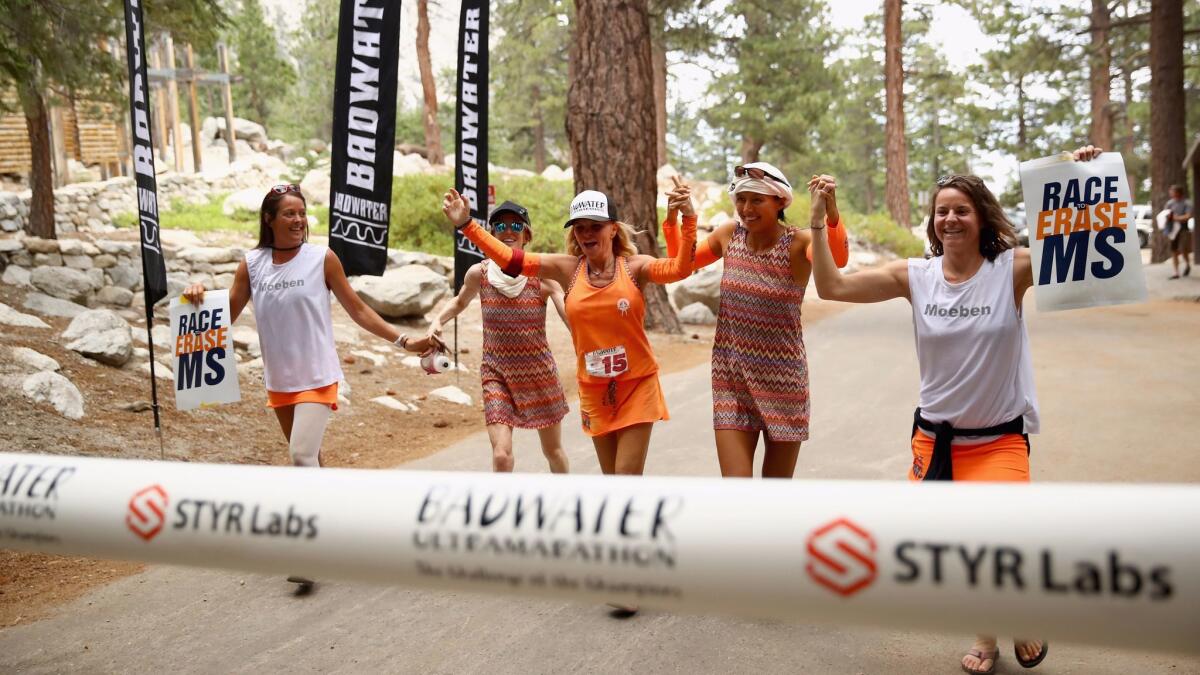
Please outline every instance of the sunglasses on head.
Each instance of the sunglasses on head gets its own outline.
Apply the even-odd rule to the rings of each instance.
[[[526,227],[524,223],[520,222],[507,223],[503,222],[494,222],[491,227],[493,233],[500,234],[510,230],[516,234],[522,233]]]
[[[750,178],[759,180],[768,179],[773,180],[790,188],[790,184],[785,180],[779,177],[773,175],[760,168],[754,167],[739,166],[734,166],[734,174],[735,178],[740,179],[749,176]]]
[[[285,194],[292,192],[301,193],[301,189],[299,185],[295,184],[280,184],[272,187],[271,191],[276,194]]]

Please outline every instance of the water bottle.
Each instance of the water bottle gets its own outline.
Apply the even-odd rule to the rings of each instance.
[[[440,374],[451,368],[451,361],[445,353],[439,351],[435,351],[421,357],[420,362],[422,368],[429,374]]]

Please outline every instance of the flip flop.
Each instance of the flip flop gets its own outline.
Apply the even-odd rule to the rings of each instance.
[[[978,649],[971,649],[965,654],[974,656],[982,662],[988,659],[992,661],[991,667],[985,670],[972,669],[961,663],[960,664],[963,671],[972,675],[991,675],[995,672],[999,654],[998,646],[991,651],[990,655]]]
[[[1042,641],[1042,646],[1039,652],[1033,659],[1027,660],[1022,659],[1015,643],[1014,644],[1014,654],[1019,664],[1025,668],[1032,668],[1040,664],[1044,659],[1048,653],[1049,642]]]

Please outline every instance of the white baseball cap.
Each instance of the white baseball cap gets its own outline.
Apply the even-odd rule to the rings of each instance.
[[[598,221],[613,221],[617,220],[616,210],[612,202],[605,193],[594,190],[585,190],[577,195],[571,203],[569,219],[564,227],[571,227],[574,220],[583,219]]]

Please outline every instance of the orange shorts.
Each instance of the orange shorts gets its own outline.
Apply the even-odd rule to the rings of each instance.
[[[307,390],[292,392],[278,392],[267,390],[268,400],[267,406],[272,409],[306,402],[326,404],[330,406],[332,410],[337,410],[338,390],[338,381],[326,386]]]
[[[637,424],[669,419],[669,415],[661,389],[657,373],[636,379],[617,380],[610,394],[610,385],[578,382],[582,429],[588,436],[600,436]]]
[[[974,444],[953,443],[951,454],[953,476],[955,481],[981,481],[1030,482],[1028,448],[1025,438],[1019,434],[1006,434],[991,442]],[[909,481],[920,481],[924,476],[925,469],[931,464],[935,439],[917,430],[912,439],[913,464],[908,474]]]

